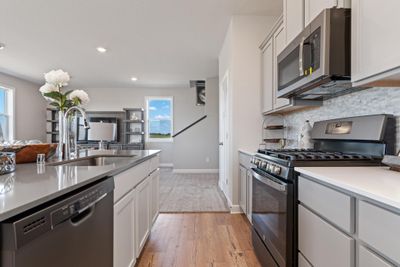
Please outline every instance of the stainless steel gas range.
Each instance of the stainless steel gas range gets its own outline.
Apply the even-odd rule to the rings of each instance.
[[[387,115],[371,115],[366,116],[346,118],[316,122],[313,127],[312,136],[314,143],[314,149],[306,149],[259,150],[252,160],[253,191],[252,200],[252,215],[253,229],[252,236],[253,244],[256,254],[263,266],[297,266],[297,175],[293,167],[308,166],[369,166],[380,165],[384,154],[394,154],[395,134],[395,126],[394,117]]]

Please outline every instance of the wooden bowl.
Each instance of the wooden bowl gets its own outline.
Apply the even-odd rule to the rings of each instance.
[[[22,163],[29,163],[36,162],[37,156],[37,154],[45,154],[47,159],[54,155],[56,151],[57,145],[58,144],[52,144],[46,143],[48,144],[38,144],[20,145],[4,146],[0,146],[0,152],[15,152],[16,154],[16,162],[17,164]]]

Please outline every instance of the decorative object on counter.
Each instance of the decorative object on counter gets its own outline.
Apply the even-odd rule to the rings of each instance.
[[[43,165],[45,164],[46,156],[45,154],[37,154],[37,159],[36,161],[38,165]]]
[[[70,90],[62,93],[62,88],[68,85],[70,78],[69,74],[60,69],[58,70],[53,70],[49,72],[44,75],[46,82],[39,90],[45,99],[50,102],[49,104],[55,107],[58,112],[59,122],[58,128],[59,136],[59,143],[57,151],[58,156],[59,160],[63,158],[63,154],[64,144],[69,141],[66,139],[68,135],[66,133],[66,123],[64,113],[69,109],[76,106],[84,105],[89,102],[89,96],[85,91],[81,90]]]
[[[15,171],[16,167],[16,153],[12,152],[0,152],[0,175],[7,174]]]
[[[13,189],[15,180],[14,173],[3,176],[0,176],[0,195],[5,194],[9,192]]]
[[[300,149],[309,149],[313,148],[313,144],[311,136],[312,127],[309,121],[310,120],[306,120],[299,134],[298,139],[298,145]]]
[[[400,172],[400,150],[397,155],[385,155],[382,161],[383,164],[389,166],[390,168],[390,170]]]
[[[56,151],[57,144],[27,144],[21,141],[20,140],[20,144],[0,145],[0,153],[6,152],[10,152],[15,153],[16,161],[14,161],[18,164],[25,163],[32,163],[36,161],[38,154],[44,154],[46,159],[54,155]]]

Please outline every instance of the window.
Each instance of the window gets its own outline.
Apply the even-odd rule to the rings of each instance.
[[[13,113],[14,107],[13,94],[13,90],[0,86],[0,141],[9,140],[13,140],[14,138],[14,130]]]
[[[146,140],[150,142],[172,142],[173,126],[173,97],[149,97],[146,99],[147,129],[146,136]]]

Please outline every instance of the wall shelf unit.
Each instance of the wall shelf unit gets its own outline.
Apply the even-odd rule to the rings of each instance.
[[[144,108],[124,108],[125,115],[125,119],[123,120],[124,128],[125,145],[135,147],[138,149],[145,149],[145,127]]]
[[[109,118],[117,119],[118,140],[108,143],[108,149],[131,150],[141,150],[145,149],[145,131],[144,108],[124,108],[123,111],[86,111],[89,121],[99,119],[103,119],[107,120]],[[58,111],[50,107],[47,108],[46,123],[46,138],[48,143],[58,143]],[[85,149],[94,149],[98,147],[98,143],[96,142],[78,140],[79,146]],[[84,130],[80,128],[79,131]]]
[[[49,143],[57,143],[59,139],[58,138],[58,111],[55,109],[51,108],[47,108],[46,111],[46,142]]]

